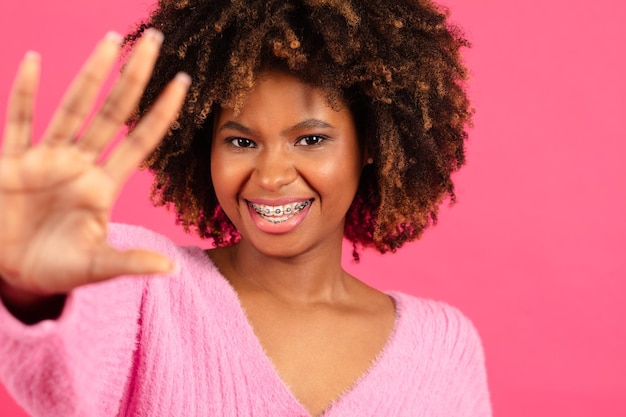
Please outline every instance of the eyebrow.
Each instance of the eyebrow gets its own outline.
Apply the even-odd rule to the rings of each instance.
[[[300,122],[282,131],[281,134],[287,134],[291,133],[295,131],[309,129],[323,129],[334,128],[334,126],[320,119],[311,118]],[[254,130],[237,122],[233,121],[228,121],[221,125],[218,131],[222,131],[226,129],[234,130],[248,135],[255,135]]]
[[[232,121],[228,121],[223,124],[223,126],[222,124],[218,130],[220,132],[227,129],[238,131],[245,134],[251,135],[255,134],[253,130],[239,123]]]
[[[291,127],[286,129],[280,133],[285,134],[300,130],[311,129],[322,129],[333,128],[332,125],[320,119],[311,118],[300,122]]]

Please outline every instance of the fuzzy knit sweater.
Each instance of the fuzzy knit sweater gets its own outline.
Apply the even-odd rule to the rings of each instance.
[[[111,240],[119,247],[142,247],[165,253],[178,262],[181,268],[173,277],[141,278],[125,277],[76,289],[68,296],[62,316],[27,327],[18,321],[0,304],[0,381],[31,416],[59,417],[136,416],[148,417],[183,416],[236,416],[311,417],[280,379],[254,334],[234,290],[200,248],[180,248],[161,235],[138,227],[111,225]],[[323,417],[390,417],[394,416],[429,417],[483,417],[492,416],[481,344],[473,325],[459,311],[445,304],[412,297],[401,293],[390,292],[397,306],[395,327],[385,347],[362,377],[324,412]]]

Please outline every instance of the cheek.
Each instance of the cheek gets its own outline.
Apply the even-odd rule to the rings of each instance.
[[[220,196],[222,187],[222,168],[220,159],[215,155],[215,151],[212,150],[210,164],[211,178],[213,183],[213,187],[217,196],[220,200]]]
[[[218,200],[223,209],[227,210],[229,206],[232,206],[235,198],[238,193],[240,184],[238,179],[239,177],[235,164],[230,164],[227,159],[222,156],[219,152],[213,152],[211,158],[211,175],[214,189]]]
[[[360,155],[358,158],[358,149],[347,148],[333,153],[332,158],[323,159],[314,164],[309,164],[307,168],[307,179],[320,193],[324,197],[347,202],[348,206],[352,201],[360,180],[361,168]]]

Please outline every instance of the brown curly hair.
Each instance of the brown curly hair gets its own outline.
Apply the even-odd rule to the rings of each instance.
[[[348,104],[353,113],[361,141],[375,160],[374,164],[364,168],[357,193],[347,214],[344,236],[355,245],[354,257],[358,260],[356,245],[373,246],[382,253],[399,248],[403,243],[420,237],[425,227],[436,222],[439,205],[448,197],[454,202],[454,187],[450,175],[465,163],[464,145],[473,112],[464,88],[467,74],[459,50],[470,45],[459,29],[449,22],[447,10],[427,0],[161,0],[152,15],[125,38],[129,49],[148,27],[154,27],[164,32],[165,40],[151,80],[129,125],[133,126],[147,111],[167,82],[180,70],[191,74],[194,80],[179,116],[164,140],[144,164],[156,175],[152,196],[157,205],[174,205],[179,221],[186,229],[195,228],[201,237],[213,239],[216,245],[230,245],[239,239],[239,234],[221,209],[212,187],[209,162],[213,119],[219,105],[240,109],[260,73],[268,69],[281,69],[327,91],[330,105]]]

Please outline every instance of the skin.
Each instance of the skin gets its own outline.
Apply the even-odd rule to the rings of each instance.
[[[360,147],[349,110],[344,108],[337,111],[327,105],[323,92],[285,74],[271,73],[262,77],[239,114],[222,108],[213,140],[212,170],[214,185],[222,206],[243,235],[239,245],[209,251],[209,255],[236,290],[256,335],[283,380],[311,415],[319,415],[366,371],[391,334],[394,320],[393,300],[350,276],[341,267],[341,242],[345,215],[354,194],[366,156]],[[129,174],[157,145],[180,108],[191,79],[185,75],[176,76],[135,129],[102,160],[101,155],[136,104],[150,75],[161,41],[161,34],[150,29],[138,44],[116,85],[79,139],[75,136],[85,121],[119,52],[120,36],[110,35],[99,43],[69,89],[43,136],[35,142],[32,137],[33,110],[39,75],[39,56],[31,52],[22,62],[11,94],[0,156],[0,299],[18,319],[31,323],[56,316],[63,305],[62,295],[79,286],[124,275],[145,275],[171,272],[175,266],[162,255],[142,250],[118,251],[107,244],[107,225],[115,199]],[[245,199],[273,199],[288,197],[314,199],[302,222],[287,232],[271,233],[253,221]],[[233,148],[233,137],[253,140],[258,147],[243,150]],[[325,122],[311,128],[310,119]],[[328,138],[315,146],[317,136]]]
[[[319,415],[366,371],[389,337],[394,323],[394,307],[390,298],[349,275],[341,266],[341,249],[345,216],[355,194],[362,168],[367,158],[360,146],[351,112],[346,106],[336,111],[328,105],[324,91],[310,86],[285,73],[271,72],[262,75],[240,112],[236,114],[230,109],[222,109],[216,120],[212,148],[211,170],[216,193],[221,206],[243,236],[236,246],[211,250],[207,252],[237,292],[257,337],[281,378],[312,415]],[[249,209],[248,201],[262,201],[268,204],[286,199],[290,201],[314,200],[296,227],[275,228]]]
[[[127,178],[137,166],[157,145],[175,118],[191,81],[187,75],[179,74],[165,89],[149,113],[125,140],[118,144],[103,161],[99,161],[101,154],[133,110],[149,78],[162,41],[162,34],[150,29],[137,46],[122,75],[80,138],[77,133],[86,120],[107,76],[119,57],[121,38],[118,34],[109,34],[98,44],[70,86],[44,134],[37,142],[32,139],[33,110],[40,72],[40,59],[37,53],[27,53],[20,66],[10,96],[0,158],[0,282],[0,297],[14,314],[25,321],[33,322],[55,315],[44,307],[53,294],[64,294],[81,285],[113,278],[122,275],[144,275],[171,271],[174,265],[164,256],[144,250],[118,251],[107,244],[107,225],[115,199]]]

